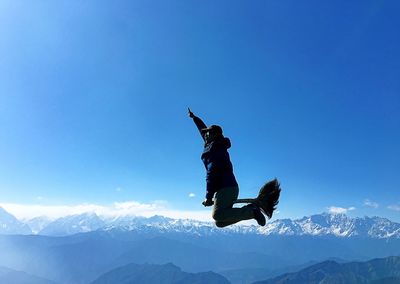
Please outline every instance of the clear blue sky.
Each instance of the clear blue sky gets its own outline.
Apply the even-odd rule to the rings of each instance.
[[[175,210],[200,210],[205,188],[205,172],[201,161],[202,141],[187,113],[188,106],[208,124],[220,124],[232,142],[231,157],[241,189],[240,197],[253,197],[263,182],[274,177],[280,178],[283,188],[279,217],[296,217],[324,211],[329,207],[356,208],[350,212],[356,215],[378,215],[400,221],[400,169],[400,22],[399,1],[246,1],[48,1],[1,1],[0,10],[0,203],[42,204],[106,204],[131,200],[145,203],[165,199]]]

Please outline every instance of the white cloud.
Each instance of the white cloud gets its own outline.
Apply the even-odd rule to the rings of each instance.
[[[117,188],[116,189],[117,192],[121,192],[122,190],[123,189],[119,187]]]
[[[0,207],[4,208],[6,211],[12,214],[19,219],[30,219],[36,217],[45,216],[51,219],[55,219],[69,215],[80,214],[87,212],[101,212],[104,208],[103,206],[92,204],[66,205],[51,205],[29,204],[1,203]]]
[[[346,214],[350,211],[352,211],[356,209],[357,208],[353,207],[345,208],[332,206],[327,208],[329,212],[329,213],[334,214]]]
[[[387,208],[391,210],[398,211],[400,212],[400,205],[398,204],[394,204],[396,205],[389,205]]]
[[[196,195],[194,193],[190,193],[189,196],[190,198],[194,198]]]
[[[179,210],[171,208],[168,202],[163,200],[157,200],[149,203],[142,203],[135,201],[117,202],[107,205],[90,204],[86,203],[74,205],[51,205],[29,204],[0,203],[0,207],[2,207],[8,212],[12,214],[19,219],[30,219],[41,216],[45,216],[51,219],[55,219],[70,215],[81,214],[89,212],[93,212],[100,216],[112,217],[115,216],[139,216],[150,217],[156,215],[179,219],[191,219],[205,221],[212,221],[210,210],[195,210],[191,211],[187,210]]]
[[[375,208],[375,209],[379,207],[379,204],[368,199],[365,199],[363,203],[364,205],[364,206],[368,207]]]

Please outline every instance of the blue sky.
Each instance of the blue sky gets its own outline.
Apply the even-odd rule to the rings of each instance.
[[[25,206],[115,206],[119,203],[158,207],[177,212],[195,212],[208,215],[210,210],[201,207],[205,189],[205,174],[201,160],[202,142],[192,122],[187,116],[188,106],[208,124],[220,124],[232,142],[231,157],[239,184],[241,197],[253,197],[266,180],[279,177],[283,190],[277,218],[298,217],[330,210],[346,212],[355,216],[377,215],[400,221],[400,146],[400,84],[398,79],[400,71],[399,4],[395,1],[254,1],[250,4],[244,1],[127,1],[42,1],[38,3],[1,1],[0,9],[0,204],[11,210]]]

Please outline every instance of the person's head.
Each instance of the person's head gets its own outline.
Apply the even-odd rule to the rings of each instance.
[[[209,127],[201,130],[204,135],[207,144],[213,141],[217,138],[223,136],[223,132],[221,127],[217,125],[212,125]]]

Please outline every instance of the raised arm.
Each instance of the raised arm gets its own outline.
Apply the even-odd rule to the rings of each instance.
[[[201,131],[202,129],[207,128],[206,124],[198,117],[194,115],[192,111],[188,107],[188,113],[190,118],[192,118],[199,131],[200,134],[204,141],[205,141],[205,139],[204,135]]]

